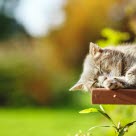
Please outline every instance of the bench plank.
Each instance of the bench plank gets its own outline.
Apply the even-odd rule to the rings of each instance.
[[[136,89],[126,89],[112,90],[108,90],[104,88],[96,88],[91,91],[92,93],[92,104],[121,104],[125,105],[123,104],[127,104],[129,105],[136,104]]]

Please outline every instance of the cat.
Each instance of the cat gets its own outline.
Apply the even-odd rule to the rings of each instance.
[[[88,91],[92,88],[102,87],[103,88],[115,90],[115,89],[124,88],[132,88],[136,87],[136,45],[122,45],[114,47],[113,46],[105,48],[101,48],[97,45],[93,43],[90,43],[90,45],[89,52],[84,61],[83,70],[83,71],[78,82],[70,89],[70,91],[77,90],[81,90]]]

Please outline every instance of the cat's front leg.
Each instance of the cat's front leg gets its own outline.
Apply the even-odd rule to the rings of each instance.
[[[103,86],[103,82],[107,79],[107,76],[103,75],[102,75],[98,77],[97,82],[95,85],[97,85],[94,87],[100,87],[100,88],[105,86]]]
[[[125,88],[124,84],[121,82],[116,78],[107,78],[103,83],[103,87],[107,89],[115,90],[116,89]]]
[[[126,79],[126,82],[132,86],[136,86],[136,65],[132,67],[126,72],[126,77],[125,75]]]
[[[124,88],[132,88],[136,87],[136,65],[132,67],[126,72],[125,76],[117,77],[113,77],[124,85]]]
[[[124,88],[124,84],[116,78],[114,77],[109,77],[105,75],[102,75],[98,77],[98,80],[97,87],[103,87],[107,89],[115,89]]]

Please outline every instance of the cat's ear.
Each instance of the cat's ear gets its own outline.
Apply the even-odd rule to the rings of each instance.
[[[73,91],[82,90],[83,88],[83,83],[81,82],[77,82],[73,87],[69,89],[69,91]]]
[[[93,56],[100,55],[101,54],[103,50],[97,45],[91,42],[89,46],[89,53],[93,55]]]

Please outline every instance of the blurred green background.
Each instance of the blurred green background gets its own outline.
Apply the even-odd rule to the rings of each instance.
[[[82,70],[82,66],[83,60],[88,51],[89,41],[94,42],[104,47],[110,44],[116,44],[131,42],[135,42],[136,30],[136,0],[84,0],[20,0],[1,0],[0,3],[0,136],[74,136],[81,130],[85,133],[91,126],[110,123],[97,114],[87,115],[80,115],[78,112],[83,109],[94,106],[95,105],[91,105],[90,94],[81,92],[69,92],[68,89],[77,81]],[[135,106],[105,105],[104,107],[113,118],[115,122],[121,121],[122,123],[126,123],[135,120],[136,111]],[[105,129],[100,129],[94,132],[95,135],[107,135],[114,136],[115,134],[113,130]],[[134,125],[129,131],[128,136],[136,134],[135,127]]]

